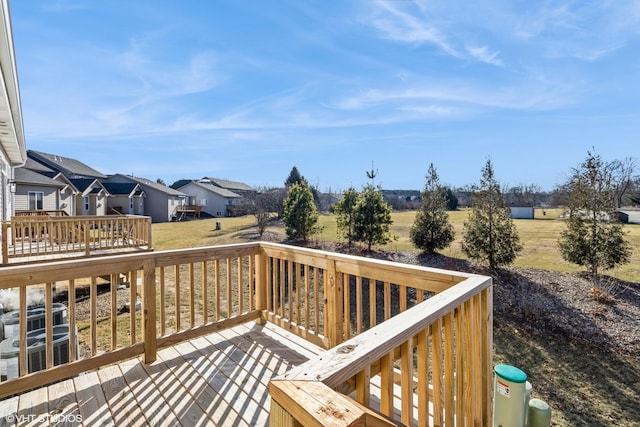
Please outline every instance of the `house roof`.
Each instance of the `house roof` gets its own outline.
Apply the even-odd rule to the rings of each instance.
[[[224,188],[221,188],[209,183],[206,183],[194,181],[189,184],[200,187],[223,197],[228,198],[242,198],[242,196],[238,194]]]
[[[23,168],[16,168],[14,172],[14,178],[17,184],[26,185],[42,186],[62,188],[65,187],[65,184],[48,176],[39,173],[34,171],[27,168],[21,167]]]
[[[104,187],[102,183],[95,178],[77,178],[68,180],[81,192],[83,196],[90,194],[94,194],[104,191],[108,194],[108,190]]]
[[[170,187],[171,188],[176,189],[176,190],[194,181],[195,180],[189,179],[181,179],[179,180],[174,182]]]
[[[204,177],[199,181],[205,183],[209,180],[211,184],[219,187],[233,191],[255,191],[252,187],[244,183],[240,182],[222,179],[208,177]]]
[[[132,183],[120,183],[102,182],[102,184],[107,191],[113,196],[124,196],[128,197],[135,196],[140,196],[144,194],[144,193],[139,184],[131,182]]]
[[[8,0],[0,0],[0,147],[6,154],[11,165],[15,166],[20,165],[27,159],[25,143],[17,72],[15,58],[11,20],[9,10]]]
[[[29,157],[42,164],[54,170],[62,172],[66,176],[70,178],[77,178],[81,177],[88,178],[105,178],[107,176],[79,161],[78,160],[56,155],[36,151],[32,150],[28,150],[27,153]]]
[[[183,192],[148,179],[144,178],[127,175],[119,174],[115,174],[110,176],[111,177],[116,176],[125,178],[131,181],[139,184],[143,186],[147,186],[171,196],[179,196],[183,197],[187,195],[183,193]]]
[[[36,161],[31,158],[27,158],[25,163],[23,167],[30,170],[47,176],[52,177],[59,173],[48,167]]]

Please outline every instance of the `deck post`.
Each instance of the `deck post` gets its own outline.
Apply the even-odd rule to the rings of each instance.
[[[493,380],[492,376],[493,368],[493,288],[490,286],[481,292],[481,323],[480,327],[481,335],[481,351],[482,355],[481,368],[481,392],[482,417],[483,425],[489,425],[493,417]]]
[[[156,309],[155,276],[155,262],[151,259],[143,260],[143,296],[142,301],[143,307],[143,325],[142,329],[143,337],[144,350],[143,363],[150,363],[156,360],[157,344]]]
[[[343,282],[343,275],[336,272],[336,260],[329,260],[324,282],[326,306],[326,332],[329,343],[329,348],[334,347],[343,342],[344,307]]]
[[[266,323],[266,319],[264,313],[267,308],[267,303],[268,269],[267,265],[268,257],[263,253],[256,256],[255,290],[256,305],[256,309],[260,311],[260,324],[264,325]]]
[[[152,224],[151,217],[146,218],[147,227],[146,234],[147,248],[151,250],[153,248],[152,239]]]
[[[1,234],[2,242],[2,264],[8,264],[8,242],[9,236],[8,231],[9,227],[7,222],[3,222],[2,225],[2,236]]]
[[[84,233],[85,251],[85,255],[88,256],[90,255],[90,229],[89,224],[85,224],[84,227]]]

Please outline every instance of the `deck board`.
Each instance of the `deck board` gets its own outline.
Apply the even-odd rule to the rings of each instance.
[[[270,401],[267,384],[271,378],[307,360],[322,350],[294,336],[288,332],[270,324],[263,326],[250,322],[159,350],[157,361],[145,365],[137,358],[112,365],[0,401],[0,425],[43,425],[50,420],[61,421],[70,416],[79,417],[85,426],[144,426],[264,426],[268,425]],[[51,423],[51,425],[81,425],[78,423]]]

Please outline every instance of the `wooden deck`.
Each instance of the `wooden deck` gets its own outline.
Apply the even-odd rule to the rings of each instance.
[[[59,422],[68,425],[97,425],[136,426],[140,425],[185,426],[259,426],[268,425],[270,402],[267,386],[270,379],[304,362],[323,350],[272,324],[261,325],[251,322],[160,350],[156,362],[146,365],[138,358],[129,360],[6,399],[0,402],[0,425],[17,425],[22,426],[53,425]]]

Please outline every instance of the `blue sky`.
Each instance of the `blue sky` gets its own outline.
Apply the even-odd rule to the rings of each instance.
[[[535,184],[551,190],[594,149],[606,161],[640,157],[640,1],[413,1],[391,0],[309,1],[161,1],[11,1],[11,10],[27,148],[75,158],[105,173],[125,173],[170,183],[181,178],[217,177],[241,181],[257,186],[281,186],[294,165],[313,185],[334,191],[365,184],[373,161],[378,172],[376,182],[389,189],[422,189],[429,164],[434,163],[443,182],[457,187],[477,182],[487,158],[493,161],[497,179],[506,185]]]

